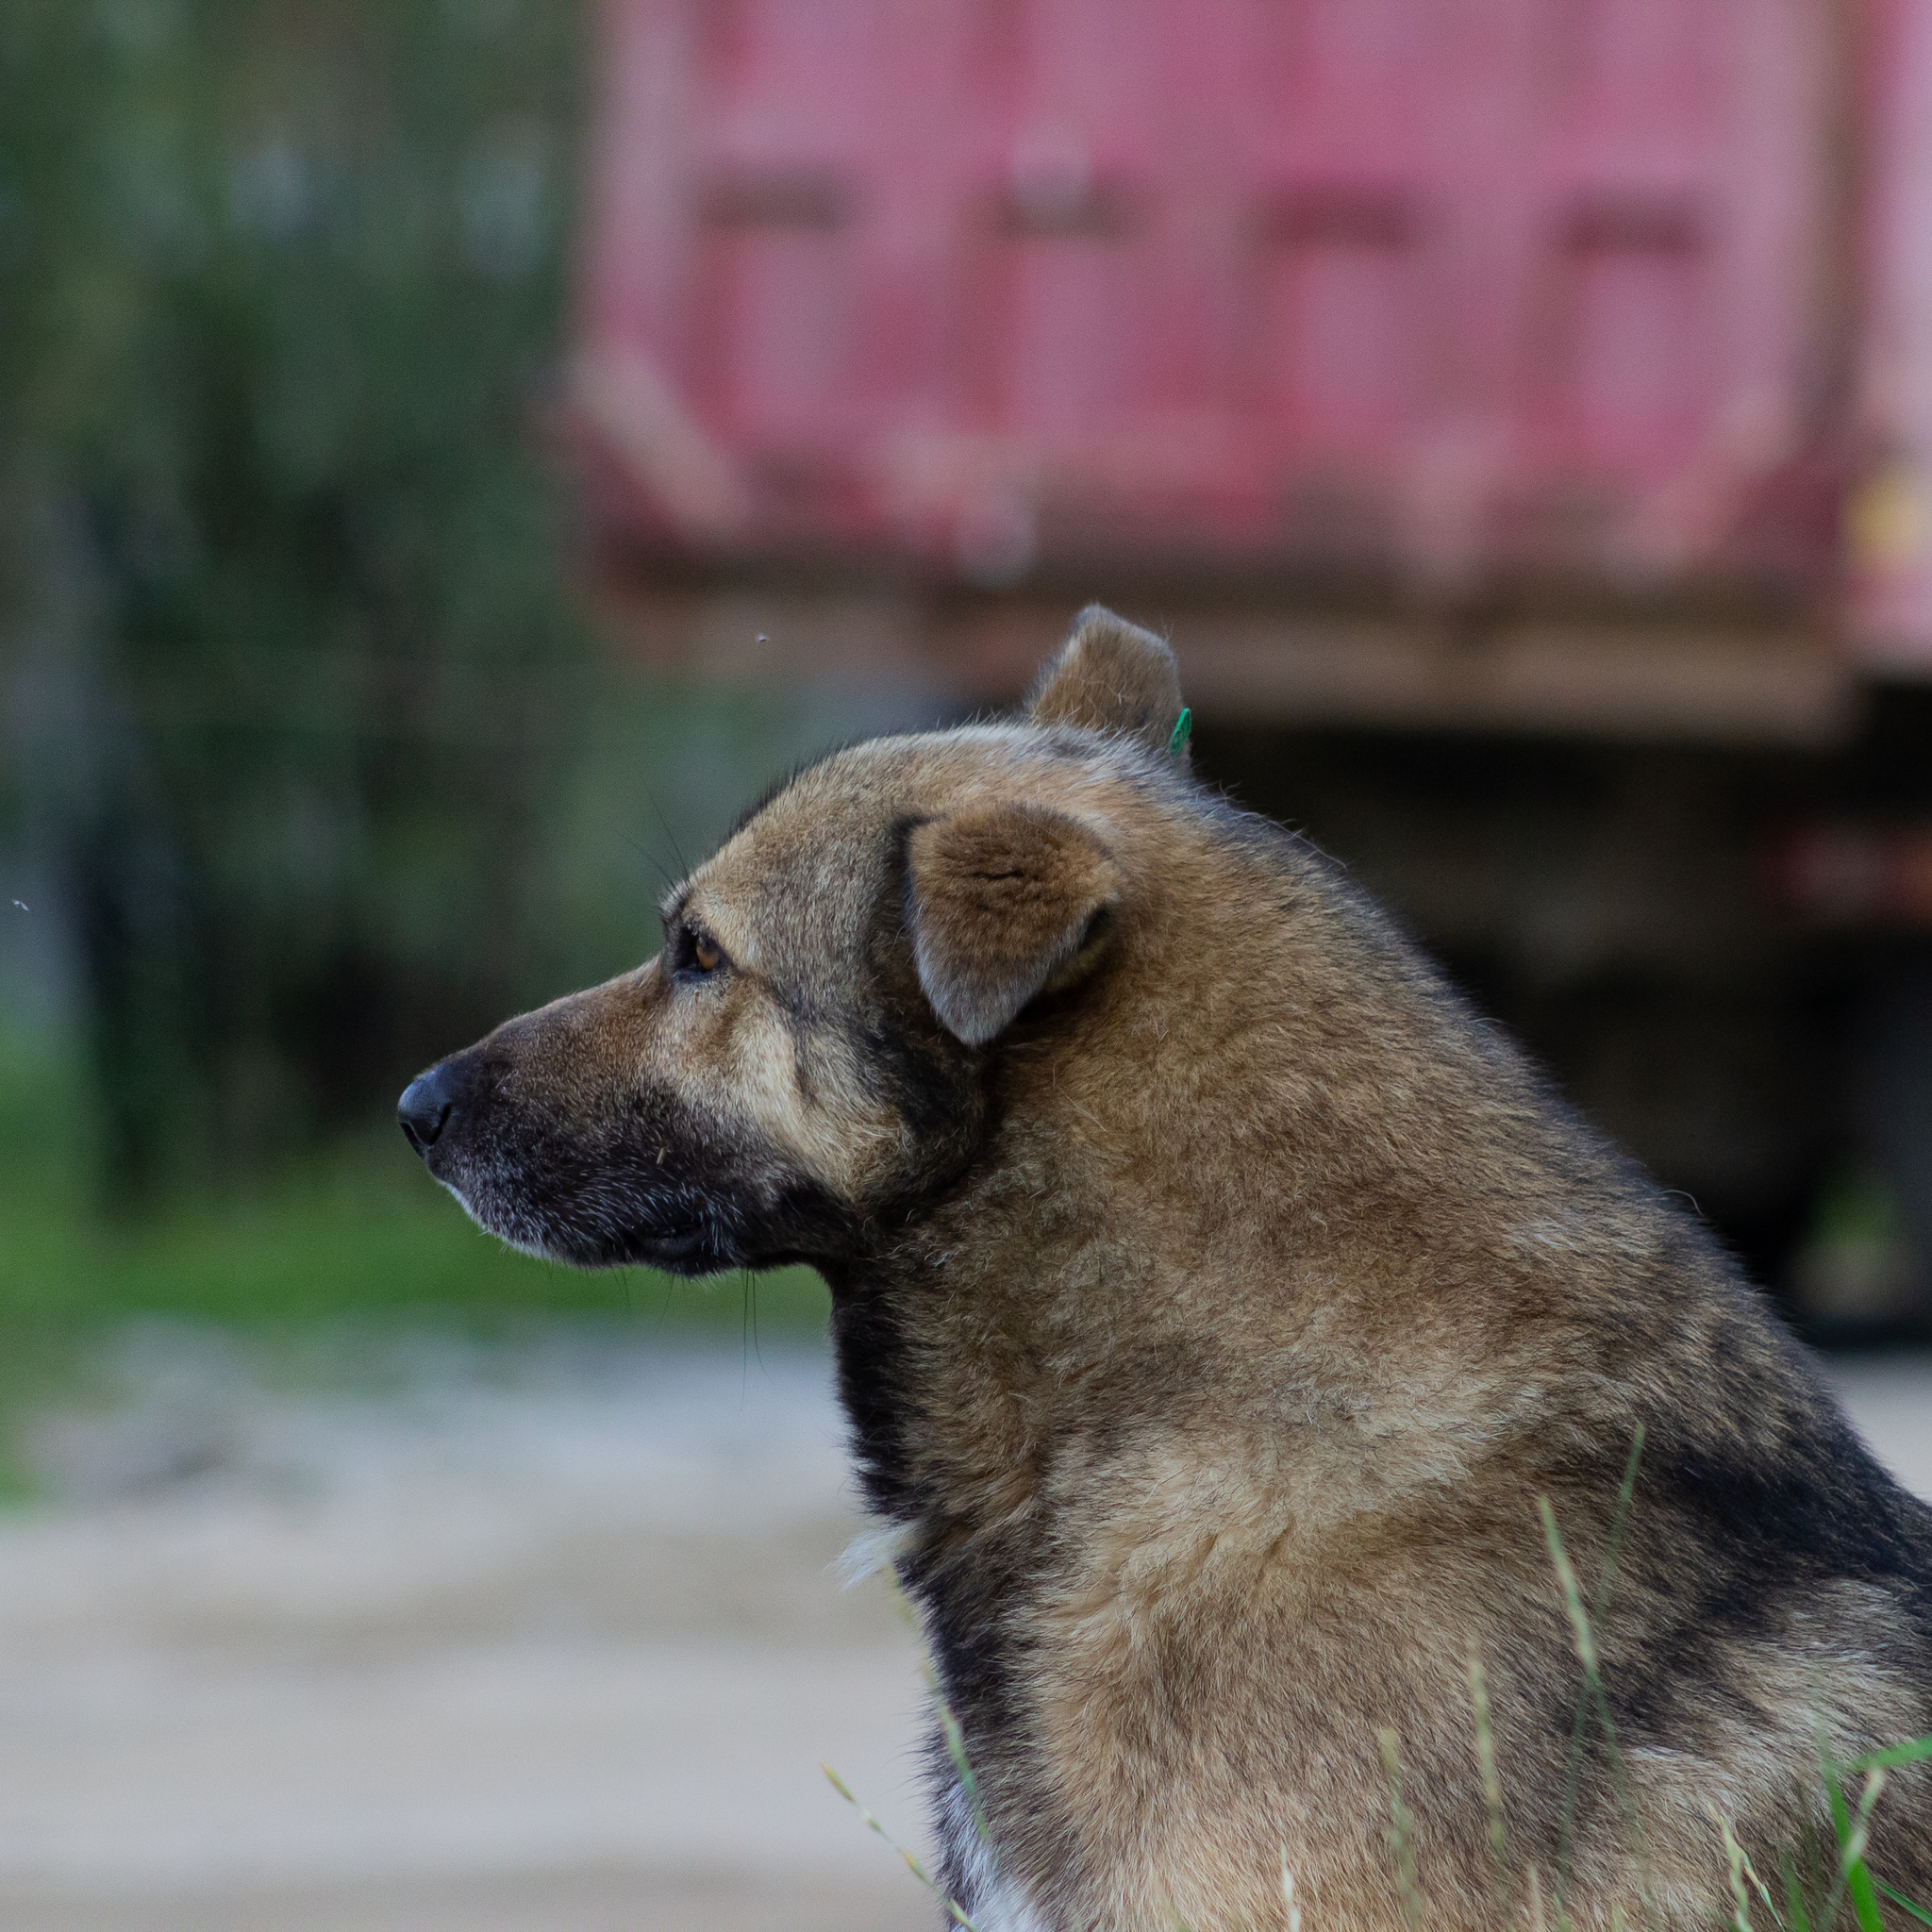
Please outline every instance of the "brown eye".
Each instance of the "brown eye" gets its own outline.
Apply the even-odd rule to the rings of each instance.
[[[666,936],[670,941],[671,964],[675,974],[684,977],[709,977],[731,965],[728,958],[713,937],[698,924],[680,923]]]

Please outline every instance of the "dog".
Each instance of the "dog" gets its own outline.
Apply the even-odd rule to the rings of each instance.
[[[930,1762],[945,1892],[981,1932],[1531,1925],[1716,1927],[1733,1912],[1729,1836],[1759,1876],[1830,1893],[1839,1863],[1822,1768],[1932,1730],[1932,1514],[1880,1471],[1766,1303],[1703,1226],[1574,1114],[1334,864],[1301,838],[1240,811],[1192,776],[1174,658],[1162,641],[1094,607],[1082,614],[1019,719],[859,743],[797,773],[665,900],[663,951],[635,971],[512,1021],[409,1085],[399,1117],[430,1171],[483,1226],[521,1249],[582,1266],[640,1263],[687,1274],[809,1262],[829,1285],[838,1379],[869,1505],[895,1530],[893,1565],[924,1623],[958,1748],[936,1740]],[[1932,1899],[1932,1789],[1907,1766],[1871,1809],[1867,1858],[1879,1880]]]

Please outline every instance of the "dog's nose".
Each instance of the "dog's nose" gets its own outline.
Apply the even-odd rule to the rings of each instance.
[[[424,1154],[440,1137],[457,1102],[456,1084],[445,1062],[414,1078],[404,1091],[398,1105],[398,1122],[418,1155]]]

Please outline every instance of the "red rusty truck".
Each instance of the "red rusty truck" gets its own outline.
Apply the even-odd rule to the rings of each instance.
[[[965,707],[1014,696],[1075,605],[1098,595],[1175,638],[1208,771],[1341,854],[1393,900],[1485,1002],[1524,1030],[1574,1093],[1690,1194],[1813,1322],[1872,1328],[1932,1308],[1932,0],[604,0],[567,405],[601,597],[627,648],[646,662],[726,678],[885,682]]]

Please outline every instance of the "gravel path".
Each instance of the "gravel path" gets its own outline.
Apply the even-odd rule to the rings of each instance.
[[[156,1332],[129,1341],[116,1403],[45,1422],[34,1444],[54,1500],[0,1519],[0,1928],[28,1932],[868,1932],[936,1923],[913,1880],[827,1787],[818,1766],[828,1758],[905,1843],[923,1842],[911,1757],[923,1700],[914,1646],[878,1578],[842,1588],[835,1566],[861,1525],[850,1496],[827,1364],[816,1352],[708,1351],[567,1335],[513,1354],[419,1342],[362,1364],[358,1387],[277,1386],[274,1368],[225,1345]],[[1932,1497],[1932,1359],[1840,1363],[1833,1370],[1869,1440],[1911,1486]]]

